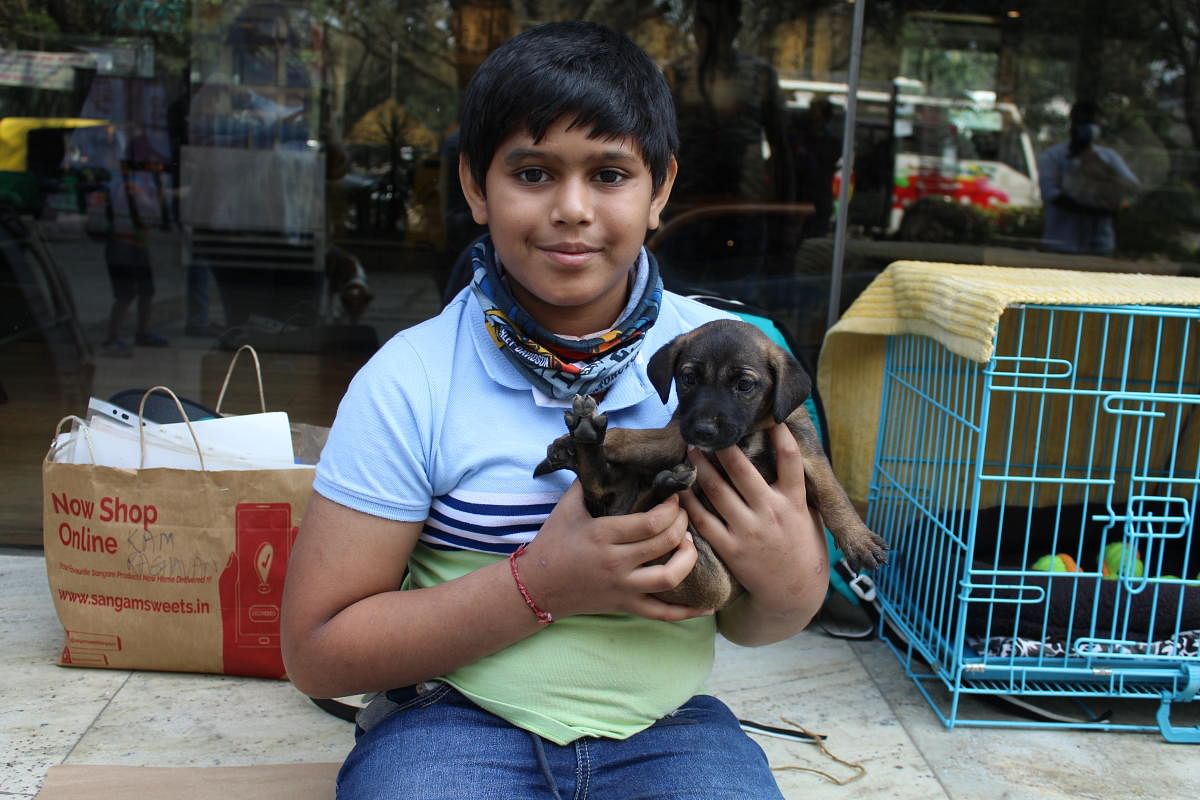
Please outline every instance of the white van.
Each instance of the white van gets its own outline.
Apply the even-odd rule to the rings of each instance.
[[[997,102],[993,92],[974,92],[959,98],[927,96],[920,81],[896,78],[894,92],[860,88],[858,95],[854,183],[850,222],[890,234],[899,232],[907,210],[924,197],[942,197],[986,210],[1003,207],[1036,207],[1041,205],[1035,153],[1019,109],[1013,103]],[[824,96],[840,114],[845,106],[847,87],[844,83],[791,79],[780,79],[789,114],[805,115],[814,99]],[[840,178],[840,170],[834,177],[835,198]]]

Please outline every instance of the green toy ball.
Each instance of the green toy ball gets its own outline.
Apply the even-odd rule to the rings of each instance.
[[[1035,571],[1046,572],[1078,572],[1079,569],[1072,557],[1066,554],[1060,553],[1053,555],[1046,555],[1038,559],[1032,564],[1031,569]]]
[[[1144,564],[1137,551],[1133,551],[1132,566],[1126,559],[1126,553],[1124,544],[1120,542],[1114,542],[1105,547],[1102,560],[1102,575],[1105,579],[1114,580],[1119,576],[1140,578],[1144,576]]]

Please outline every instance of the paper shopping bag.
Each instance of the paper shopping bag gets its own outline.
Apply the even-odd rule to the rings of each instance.
[[[43,463],[43,536],[48,579],[57,614],[66,634],[59,660],[62,665],[216,673],[277,678],[285,677],[279,645],[280,608],[287,563],[313,482],[313,467],[224,470],[198,468],[120,468],[54,461],[54,447]]]
[[[44,548],[51,593],[67,637],[59,661],[64,665],[218,673],[279,678],[285,677],[279,649],[279,611],[287,562],[314,476],[311,469],[212,472],[171,469],[128,470],[47,461],[44,465]]]

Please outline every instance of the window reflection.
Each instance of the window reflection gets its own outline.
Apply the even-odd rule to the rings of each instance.
[[[251,341],[263,356],[268,404],[305,423],[328,424],[355,369],[392,333],[431,315],[465,280],[459,255],[478,233],[457,188],[457,109],[460,90],[489,51],[525,25],[585,15],[627,32],[658,61],[674,87],[681,138],[680,177],[662,229],[649,238],[671,288],[717,294],[762,307],[788,327],[806,357],[815,360],[825,328],[839,185],[850,185],[843,308],[892,260],[907,258],[987,264],[1197,274],[1200,97],[1186,90],[1197,78],[1191,32],[1200,21],[1187,3],[1118,7],[1050,0],[1013,11],[1010,3],[869,3],[852,171],[841,164],[853,4],[820,0],[794,5],[751,0],[675,0],[655,5],[606,0],[585,4],[556,0],[402,0],[394,4],[277,2],[196,3],[125,0],[112,4],[32,0],[5,10],[0,38],[0,479],[13,488],[0,503],[0,540],[36,543],[40,536],[39,464],[49,432],[63,414],[82,412],[88,400],[161,382],[211,408],[232,347]],[[1098,235],[1063,232],[1063,176],[1075,200]],[[233,387],[226,410],[252,411],[257,394],[248,382]]]

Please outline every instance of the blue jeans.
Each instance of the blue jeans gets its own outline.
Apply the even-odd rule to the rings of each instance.
[[[406,689],[389,692],[385,712],[361,715],[355,745],[338,774],[337,789],[338,800],[471,800],[476,797],[503,800],[682,800],[690,797],[711,800],[782,800],[763,750],[742,731],[734,715],[716,698],[698,695],[672,714],[625,740],[583,738],[564,746],[556,745],[479,708],[446,684],[426,684],[423,690]]]

